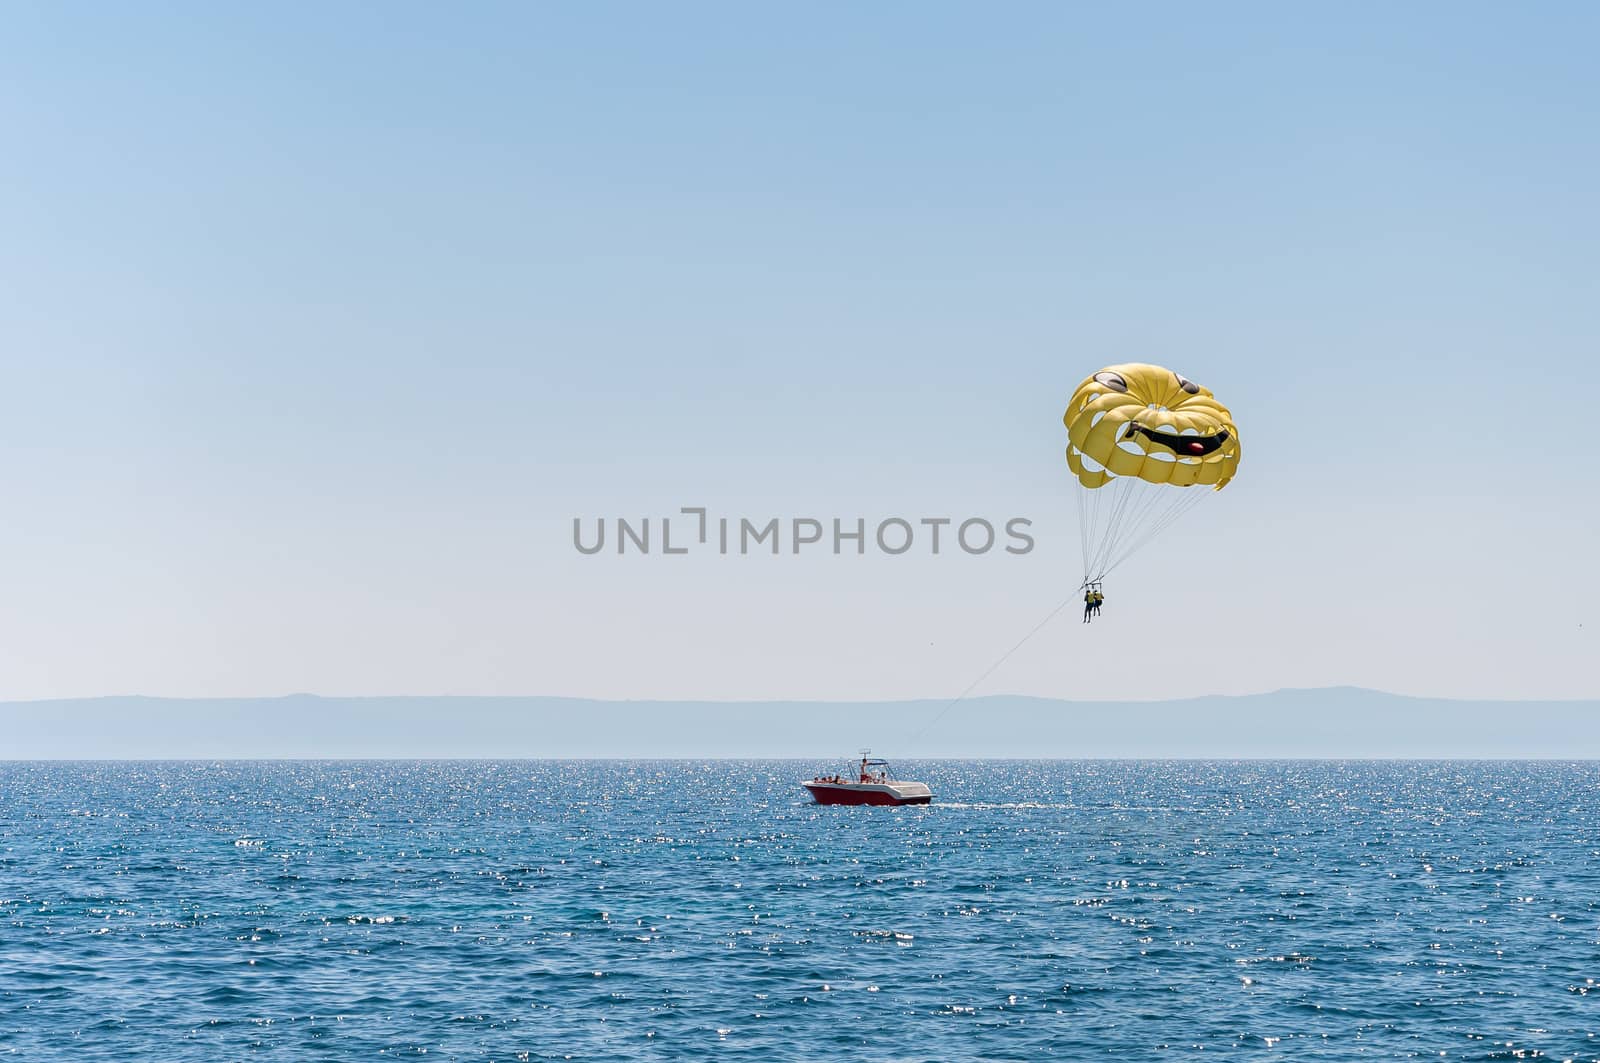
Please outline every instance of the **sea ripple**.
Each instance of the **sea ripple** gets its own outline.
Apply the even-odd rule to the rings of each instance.
[[[934,805],[900,809],[815,807],[796,782],[838,765],[810,762],[0,762],[0,1053],[32,1060],[436,1057],[468,1060],[846,1059],[883,1061],[1253,1055],[1299,1059],[1600,1060],[1600,764],[1533,762],[910,762],[896,767],[934,787]]]

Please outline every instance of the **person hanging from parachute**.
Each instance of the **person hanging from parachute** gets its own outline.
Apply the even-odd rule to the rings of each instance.
[[[1091,622],[1093,618],[1099,615],[1104,600],[1104,596],[1097,582],[1086,583],[1084,599],[1085,603],[1084,623]]]
[[[1073,393],[1062,420],[1068,431],[1067,463],[1077,479],[1086,623],[1099,613],[1104,601],[1102,582],[1104,577],[1211,493],[1189,489],[1208,486],[1218,491],[1235,476],[1241,452],[1239,434],[1230,411],[1208,390],[1170,369],[1141,362],[1109,366],[1087,377]]]

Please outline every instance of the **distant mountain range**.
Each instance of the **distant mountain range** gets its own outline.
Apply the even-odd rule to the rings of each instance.
[[[389,757],[639,757],[652,758],[788,757],[833,763],[866,746],[887,757],[1188,758],[1333,757],[1600,758],[1600,701],[1512,702],[1412,698],[1356,688],[1331,688],[1153,702],[1076,702],[1017,696],[975,697],[960,702],[608,701],[544,697],[443,697],[170,699],[143,696],[0,703],[0,759],[67,758],[93,759]]]

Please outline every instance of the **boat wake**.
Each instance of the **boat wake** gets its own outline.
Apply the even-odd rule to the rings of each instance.
[[[939,807],[947,809],[974,810],[1076,810],[1082,806],[1066,803],[1010,802],[942,802]]]

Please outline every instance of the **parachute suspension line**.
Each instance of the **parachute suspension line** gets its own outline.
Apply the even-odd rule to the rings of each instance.
[[[987,668],[954,698],[942,707],[912,738],[905,748],[908,752],[957,704],[963,700],[1035,635],[1069,605],[1075,602],[1077,595],[1074,591]]]
[[[1102,541],[1119,496],[1117,492],[1108,492],[1103,488],[1095,491],[1083,490],[1079,492],[1086,497],[1091,508],[1092,517],[1087,546],[1088,555],[1084,567],[1084,577],[1085,581],[1092,577],[1096,554]]]
[[[1093,501],[1085,497],[1092,492],[1080,488],[1073,492],[1078,517],[1081,563],[1085,581],[1088,575],[1091,527],[1089,517],[1089,512]]]
[[[1097,564],[1122,510],[1127,504],[1127,486],[1114,480],[1098,490],[1081,489],[1076,492],[1080,505],[1087,513],[1087,527],[1081,536],[1082,568],[1085,586],[1094,577]]]
[[[1130,536],[1137,535],[1144,525],[1152,511],[1164,498],[1163,490],[1144,481],[1129,477],[1126,489],[1130,499],[1128,507],[1124,510],[1121,520],[1105,544],[1105,549],[1099,560],[1101,571],[1096,575],[1103,575],[1113,553],[1121,548]]]
[[[1180,497],[1167,503],[1164,509],[1153,517],[1137,536],[1130,541],[1109,563],[1101,574],[1105,575],[1117,567],[1197,506],[1211,492],[1185,487]]]
[[[1106,533],[1095,559],[1093,578],[1098,579],[1103,577],[1113,552],[1118,549],[1131,528],[1138,528],[1145,515],[1157,499],[1157,494],[1149,485],[1133,477],[1122,478],[1122,502],[1115,514],[1115,521]]]
[[[1125,489],[1130,501],[1120,512],[1117,524],[1109,530],[1096,555],[1091,576],[1097,580],[1104,577],[1131,537],[1138,537],[1142,532],[1147,514],[1155,505],[1157,492],[1148,485],[1135,481],[1129,483]]]
[[[1096,495],[1105,492],[1105,499],[1097,499],[1099,515],[1103,518],[1092,531],[1091,553],[1084,574],[1085,582],[1092,580],[1105,544],[1119,522],[1120,514],[1127,501],[1126,484],[1119,479],[1113,479],[1104,486],[1088,493]]]
[[[1112,496],[1109,505],[1102,504],[1101,509],[1109,509],[1102,527],[1092,530],[1093,540],[1089,562],[1085,569],[1084,578],[1086,583],[1092,581],[1103,564],[1123,525],[1134,494],[1133,485],[1137,481],[1132,478],[1115,477],[1106,486],[1086,493],[1095,494],[1107,492]]]
[[[1131,477],[1111,477],[1102,488],[1078,490],[1081,559],[1083,564],[1083,586],[1098,581],[1154,539],[1211,493],[1198,486],[1180,488],[1147,482]]]
[[[1106,544],[1114,535],[1129,500],[1129,492],[1127,482],[1115,479],[1106,486],[1093,493],[1106,492],[1106,496],[1099,504],[1101,520],[1098,527],[1094,529],[1089,563],[1085,571],[1085,581],[1092,580]]]
[[[1075,493],[1079,507],[1081,560],[1085,583],[1092,575],[1092,568],[1107,525],[1115,508],[1115,502],[1120,499],[1120,493],[1109,484],[1103,488],[1092,490],[1080,487]]]
[[[1109,485],[1100,489],[1092,490],[1080,487],[1074,491],[1078,505],[1080,521],[1080,548],[1083,582],[1085,587],[1092,577],[1094,562],[1100,546],[1102,526],[1113,504],[1101,496],[1114,497]]]
[[[1089,562],[1085,570],[1085,583],[1092,582],[1104,575],[1113,555],[1121,546],[1129,529],[1137,528],[1144,517],[1162,498],[1162,493],[1149,484],[1134,477],[1115,477],[1104,487],[1088,493],[1109,493],[1112,497],[1108,515],[1103,528],[1095,532]]]
[[[1107,570],[1145,542],[1150,531],[1164,525],[1186,497],[1183,489],[1153,485],[1141,489],[1143,505],[1136,511],[1136,516],[1121,529],[1112,547],[1113,556],[1104,559]]]

